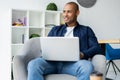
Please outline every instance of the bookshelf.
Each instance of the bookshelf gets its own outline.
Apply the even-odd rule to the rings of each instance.
[[[48,32],[50,31],[53,26],[62,24],[64,23],[63,21],[62,14],[61,16],[62,12],[60,11],[42,11],[28,10],[12,9],[11,10],[11,40],[12,38],[11,43],[11,52],[12,58],[17,54],[21,55],[20,52],[25,42],[29,39],[31,38],[29,37],[33,34],[37,34],[41,37],[47,36]]]

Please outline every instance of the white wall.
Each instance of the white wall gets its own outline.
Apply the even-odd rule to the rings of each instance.
[[[11,8],[18,9],[24,9],[41,10],[45,10],[48,3],[51,2],[55,2],[57,4],[58,8],[58,10],[62,10],[65,3],[69,1],[75,1],[76,3],[76,0],[1,0],[0,3],[0,37],[1,35],[0,42],[0,61],[0,65],[1,63],[0,70],[1,68],[0,72],[2,72],[1,74],[2,80],[10,80],[10,68],[8,65],[10,65],[10,58],[11,54],[10,50],[11,36],[10,25],[11,21],[10,16],[10,10]],[[95,32],[98,39],[120,39],[120,33],[119,35],[120,29],[120,0],[97,0],[97,3],[91,8],[84,8],[80,6],[81,13],[78,19],[81,25],[82,24],[86,25],[91,26],[91,27],[94,31]],[[9,76],[6,76],[7,73]],[[3,64],[6,63],[8,64]]]
[[[84,8],[80,6],[80,10],[81,12],[78,19],[79,23],[82,24],[90,26],[94,31],[98,39],[120,39],[120,32],[119,34],[120,30],[120,8],[119,10],[120,6],[120,0],[97,0],[96,4],[91,8]],[[55,2],[57,4],[58,8],[58,10],[62,10],[65,3],[69,1],[73,1],[77,2],[77,0],[42,0],[44,1],[39,4],[41,5],[40,9],[43,10],[45,9],[47,4],[49,3],[47,2]]]
[[[10,59],[11,55],[11,45],[10,47],[11,39],[11,33],[10,26],[11,20],[10,16],[11,14],[10,12],[11,8],[22,9],[31,9],[40,10],[40,5],[41,7],[40,3],[44,0],[40,1],[42,0],[1,0],[0,3],[0,65],[1,63],[0,68],[0,75],[1,73],[0,79],[3,80],[11,80],[11,69],[10,71],[11,67],[10,68],[11,64],[11,57]]]
[[[120,8],[119,10],[120,6],[120,0],[97,0],[97,3],[93,7],[88,9],[82,8],[81,7],[81,12],[80,19],[79,19],[82,24],[90,25],[93,29],[95,32],[99,40],[100,39],[120,39],[120,32],[119,34],[120,30]]]

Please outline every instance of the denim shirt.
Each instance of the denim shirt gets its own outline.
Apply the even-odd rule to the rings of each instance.
[[[78,22],[73,31],[73,33],[74,37],[79,37],[79,42],[80,50],[79,48],[80,52],[82,52],[84,54],[84,58],[82,59],[86,59],[91,58],[96,54],[100,54],[101,53],[101,49],[99,45],[96,37],[94,33],[91,28],[87,26],[82,25],[81,26]],[[67,25],[66,24],[64,25],[58,26],[54,26],[49,33],[48,36],[59,37],[64,37],[65,32],[66,34],[66,29]]]

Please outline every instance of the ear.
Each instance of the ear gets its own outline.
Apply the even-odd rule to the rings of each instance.
[[[76,15],[78,16],[80,13],[79,9],[78,11],[77,9]]]

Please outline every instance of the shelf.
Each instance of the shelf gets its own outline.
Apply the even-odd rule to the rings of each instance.
[[[23,26],[27,26],[27,22],[26,24],[27,20],[27,11],[25,10],[21,10],[13,9],[12,12],[12,25],[11,23],[12,27],[14,25],[20,26],[19,25]]]
[[[38,29],[40,28],[41,29],[45,27],[37,26],[29,26],[29,28],[33,28]]]
[[[23,45],[12,45],[12,56],[15,56],[17,52],[17,54],[20,54],[20,52],[22,49]]]
[[[51,24],[54,25],[60,25],[60,12],[52,11],[46,11],[45,14],[45,25]]]
[[[43,30],[42,28],[30,28],[29,31],[29,38],[31,34],[37,34],[41,36],[43,35],[41,35]]]
[[[51,30],[53,28],[51,27],[45,27],[46,30]]]
[[[43,37],[47,36],[52,27],[58,25],[63,24],[62,12],[60,11],[44,11],[28,10],[12,9],[11,10],[11,25],[10,23],[11,31],[11,66],[12,64],[11,69],[12,67],[11,71],[13,68],[13,62],[12,60],[14,56],[20,54],[18,55],[22,55],[22,53],[21,52],[25,42],[29,39],[30,39],[31,34],[38,34],[41,36],[39,37]]]
[[[12,26],[12,28],[17,28],[22,29],[23,28],[24,29],[29,27],[27,26]]]
[[[59,11],[44,11],[28,10],[12,9],[11,12],[12,16],[11,14],[11,48],[12,48],[11,52],[12,56],[14,56],[19,53],[20,53],[21,50],[25,42],[29,39],[31,38],[29,37],[33,34],[37,34],[41,36],[39,37],[42,37],[47,36],[49,32],[53,26],[59,25],[61,24],[63,19],[60,17],[62,17],[61,14],[63,12]]]
[[[12,44],[23,43],[24,43],[25,40],[28,40],[28,36],[27,38],[28,32],[28,28],[12,28]]]
[[[45,13],[54,14],[59,14],[63,12],[61,11],[56,11],[46,10]]]
[[[41,25],[43,28],[44,23],[44,19],[43,21],[44,17],[44,13],[40,11],[29,11],[29,26],[35,27],[35,26],[39,28]]]
[[[19,44],[12,44],[12,46],[23,46],[25,44],[21,43],[17,43]]]

